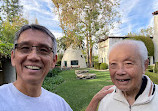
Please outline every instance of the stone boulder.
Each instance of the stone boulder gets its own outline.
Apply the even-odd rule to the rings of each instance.
[[[96,78],[96,74],[89,73],[89,71],[87,70],[75,70],[76,78],[79,79],[95,79]]]

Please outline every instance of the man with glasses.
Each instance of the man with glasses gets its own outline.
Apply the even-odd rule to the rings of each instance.
[[[41,87],[44,79],[47,74],[49,70],[54,68],[57,60],[56,49],[57,49],[56,40],[53,34],[46,28],[42,26],[33,24],[31,25],[26,25],[21,28],[15,35],[14,48],[12,51],[11,56],[11,62],[14,67],[15,67],[17,75],[17,79],[14,83],[10,83],[2,86],[0,88],[0,111],[72,111],[72,110],[68,104],[66,103],[64,99],[57,95],[48,91]]]

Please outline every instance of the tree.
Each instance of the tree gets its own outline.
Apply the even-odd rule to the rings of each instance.
[[[0,8],[1,15],[4,15],[2,16],[1,17],[2,21],[6,20],[7,18],[9,21],[10,22],[14,22],[12,21],[15,16],[20,16],[22,11],[22,9],[23,7],[19,5],[19,0],[1,0],[2,4],[2,6]]]
[[[104,38],[109,34],[109,30],[113,28],[114,28],[114,23],[119,21],[118,13],[116,9],[117,6],[119,5],[118,0],[73,0],[66,0],[68,1],[62,0],[52,0],[57,10],[57,12],[59,16],[60,21],[60,25],[64,32],[66,37],[70,36],[72,40],[78,40],[78,41],[73,43],[75,44],[80,44],[81,41],[83,41],[83,37],[86,41],[87,57],[88,62],[90,67],[92,66],[92,52],[94,43],[98,41],[100,38]],[[81,37],[78,39],[76,38]]]
[[[14,22],[9,22],[8,20],[4,21],[1,25],[0,38],[1,42],[0,47],[1,51],[0,53],[1,53],[6,57],[10,57],[10,52],[13,47],[14,38],[16,31],[20,29],[20,27],[24,25],[24,24],[28,24],[28,21],[26,19],[19,17],[15,17],[12,21]]]
[[[154,44],[151,38],[150,37],[142,36],[133,36],[135,37],[126,38],[129,39],[138,40],[144,42],[145,45],[148,51],[148,56],[154,56]]]
[[[136,33],[131,33],[133,32],[128,33],[128,35],[126,36],[131,37],[136,36],[140,36],[153,37],[154,33],[154,31],[153,27],[149,27],[151,26],[147,27],[146,29],[140,29],[140,32]]]
[[[13,47],[14,36],[16,31],[19,30],[20,27],[25,24],[28,24],[28,21],[22,17],[21,10],[22,12],[22,6],[20,6],[18,0],[2,0],[2,4],[0,8],[1,15],[1,19],[0,26],[1,24],[0,31],[0,42],[1,40],[0,47],[0,52],[2,56],[3,57],[8,58],[6,57],[10,57],[10,52]]]

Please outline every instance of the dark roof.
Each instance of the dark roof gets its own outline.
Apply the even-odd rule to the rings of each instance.
[[[156,11],[151,14],[156,15],[158,14],[158,11]]]
[[[100,39],[98,42],[98,43],[101,42],[105,41],[110,38],[120,38],[125,39],[130,37],[124,36],[120,37],[122,36],[110,36],[103,39]],[[149,37],[152,39],[153,39],[153,37]]]
[[[98,42],[106,41],[107,39],[112,38],[122,38],[123,39],[128,38],[130,37],[121,36],[123,37],[119,36],[110,36],[103,39],[100,39]]]

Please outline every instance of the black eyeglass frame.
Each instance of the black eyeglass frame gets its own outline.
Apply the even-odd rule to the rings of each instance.
[[[18,49],[18,47],[20,44],[21,43],[17,43],[14,45],[14,49]],[[47,46],[49,50],[51,50],[49,54],[47,55],[49,55],[52,51],[54,55],[54,53],[53,48],[48,46]],[[37,47],[40,47],[38,46],[30,46],[33,47],[36,47],[36,52],[37,50],[38,52],[37,48],[38,49]],[[32,49],[31,47],[31,51],[32,51]]]

